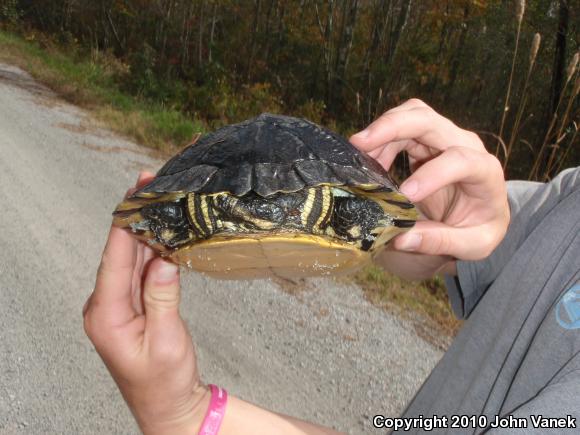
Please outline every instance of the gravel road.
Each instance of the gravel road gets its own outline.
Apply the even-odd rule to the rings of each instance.
[[[94,284],[94,277],[114,206],[134,181],[139,169],[157,170],[162,162],[152,157],[148,151],[95,126],[88,114],[62,101],[20,69],[0,63],[0,434],[134,434],[139,432],[112,380],[83,332],[81,309]],[[304,291],[291,292],[272,281],[219,282],[191,272],[184,274],[182,311],[197,345],[203,379],[225,386],[230,393],[275,410],[353,433],[373,433],[369,423],[374,414],[397,416],[441,356],[441,352],[417,336],[409,324],[368,304],[357,287],[329,279],[309,280]],[[210,325],[221,324],[216,333]]]

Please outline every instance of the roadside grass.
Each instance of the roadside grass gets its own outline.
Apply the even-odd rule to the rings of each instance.
[[[198,134],[208,128],[203,120],[190,120],[187,116],[175,109],[156,102],[138,98],[123,92],[115,79],[125,67],[111,56],[99,54],[90,56],[76,51],[74,46],[67,50],[37,32],[22,37],[0,29],[0,61],[18,66],[27,71],[36,79],[46,85],[67,101],[91,112],[95,118],[108,128],[143,145],[170,154],[189,142]],[[442,281],[437,279],[417,283],[402,280],[385,272],[379,267],[369,266],[351,278],[361,287],[366,297],[371,303],[411,320],[420,335],[444,349],[462,324],[452,314]],[[310,111],[314,118],[319,109],[315,108]]]
[[[459,330],[462,322],[455,317],[450,306],[443,280],[438,277],[422,281],[407,281],[386,272],[378,266],[370,265],[363,269],[354,276],[354,280],[363,290],[365,297],[372,303],[411,321],[419,335],[442,348],[446,347]]]
[[[52,89],[65,100],[88,110],[100,121],[115,132],[154,149],[170,151],[177,149],[193,139],[196,133],[203,131],[205,127],[201,121],[192,120],[174,108],[164,106],[160,103],[134,97],[122,92],[115,80],[115,76],[124,66],[110,56],[99,54],[91,56],[77,52],[74,46],[62,48],[36,32],[24,37],[0,30],[0,61],[19,66],[29,72],[32,76]]]

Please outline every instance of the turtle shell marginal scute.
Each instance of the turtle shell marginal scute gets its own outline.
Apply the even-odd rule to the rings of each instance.
[[[157,193],[176,191],[198,192],[208,194],[226,192],[241,196],[252,191],[265,197],[282,192],[296,192],[304,188],[327,184],[353,186],[376,185],[388,190],[396,188],[395,184],[381,166],[351,145],[342,137],[309,121],[280,115],[263,114],[255,118],[238,124],[227,126],[205,136],[182,151],[163,166],[153,181],[134,194]]]

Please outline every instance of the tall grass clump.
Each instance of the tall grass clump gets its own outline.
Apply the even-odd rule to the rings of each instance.
[[[574,103],[580,92],[580,77],[579,70],[580,52],[576,52],[572,58],[566,70],[566,79],[564,84],[541,146],[528,177],[530,179],[538,179],[547,180],[561,168],[572,148],[577,142],[579,128],[577,123],[572,121],[572,133],[565,131],[569,125],[570,117]],[[546,152],[550,152],[548,156],[544,156]],[[545,165],[541,171],[543,161]],[[568,93],[569,87],[572,90]],[[563,110],[560,109],[565,104]]]
[[[535,156],[531,169],[528,174],[529,179],[547,181],[562,168],[577,142],[579,135],[579,125],[572,119],[574,104],[580,92],[579,53],[574,54],[566,70],[566,78],[554,110],[550,117],[542,142],[538,144],[539,152],[532,144],[521,139],[521,129],[530,92],[531,82],[542,40],[541,36],[538,32],[533,37],[529,53],[527,68],[519,97],[517,111],[513,118],[513,123],[508,137],[504,139],[509,113],[512,107],[513,93],[522,24],[526,8],[526,0],[515,0],[515,14],[516,28],[515,43],[507,86],[498,134],[493,136],[497,138],[496,153],[498,157],[500,146],[503,150],[503,167],[504,171],[510,170],[510,158],[518,143],[525,144]]]
[[[541,42],[541,35],[537,33],[533,37],[530,53],[527,72],[522,90],[518,109],[505,152],[505,158],[503,164],[504,171],[507,169],[510,156],[514,145],[517,139],[527,100],[527,97],[530,79],[531,78],[535,63],[539,50]]]
[[[499,146],[502,140],[504,128],[508,112],[510,108],[510,101],[512,85],[514,77],[515,68],[518,51],[522,23],[525,11],[525,7],[526,5],[525,0],[515,0],[515,14],[517,26],[516,31],[515,47],[514,50],[507,90],[503,107],[501,121],[498,136],[498,142],[496,150],[496,156],[499,152]],[[508,157],[506,154],[506,161]]]

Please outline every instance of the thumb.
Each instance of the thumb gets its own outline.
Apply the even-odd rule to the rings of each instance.
[[[146,320],[148,327],[163,322],[163,328],[167,328],[169,323],[174,319],[179,320],[180,287],[179,278],[179,269],[177,265],[157,257],[149,265],[145,279],[143,298]]]
[[[491,230],[485,226],[466,227],[460,228],[450,226],[440,222],[430,221],[418,221],[411,230],[395,238],[394,243],[394,247],[398,250],[413,252],[430,255],[449,255],[461,260],[478,260],[487,257],[491,252],[490,246],[492,245],[490,238],[494,234]]]

